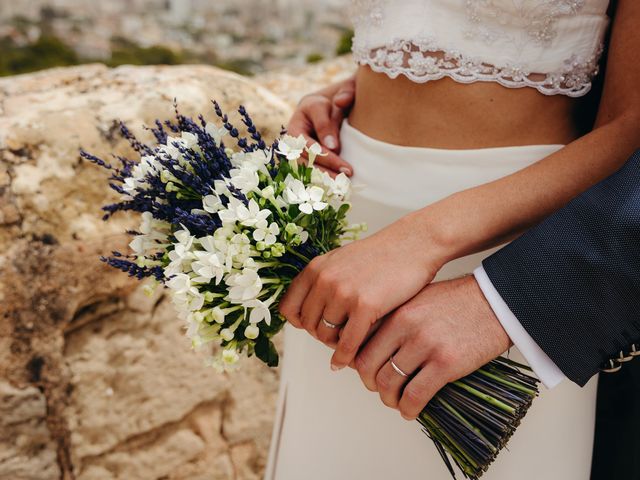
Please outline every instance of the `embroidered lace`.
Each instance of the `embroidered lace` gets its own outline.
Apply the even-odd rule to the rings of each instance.
[[[460,82],[494,81],[511,88],[532,87],[547,95],[561,94],[576,97],[586,94],[591,89],[591,81],[598,71],[598,61],[603,49],[603,39],[608,21],[605,13],[609,1],[603,0],[351,0],[351,16],[355,30],[353,49],[355,60],[393,78],[401,74],[416,82],[423,82],[448,77]]]

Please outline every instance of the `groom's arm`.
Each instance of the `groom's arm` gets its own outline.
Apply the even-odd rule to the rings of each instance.
[[[603,366],[621,354],[625,356],[640,339],[640,149],[628,161],[622,169],[590,189],[513,242],[484,261],[482,270],[475,274],[481,285],[484,272],[507,307],[500,310],[494,298],[494,310],[507,330],[510,325],[525,331],[522,343],[533,349],[539,348],[537,360],[523,352],[539,374],[544,370],[549,384],[563,377],[561,372],[552,369],[556,366],[571,380],[582,386]],[[484,291],[490,301],[491,295],[485,285]],[[516,346],[519,341],[509,333]]]

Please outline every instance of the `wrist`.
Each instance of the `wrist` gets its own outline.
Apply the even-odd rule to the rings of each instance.
[[[452,215],[445,215],[436,203],[410,214],[406,217],[407,221],[413,225],[414,236],[422,242],[418,247],[420,251],[436,265],[438,269],[450,261],[458,258],[461,247],[460,235],[456,231],[456,227],[451,219]]]
[[[473,275],[470,275],[463,280],[467,290],[466,296],[470,302],[470,309],[476,318],[483,320],[491,333],[490,337],[495,345],[496,349],[498,355],[503,353],[514,345],[512,340],[495,313],[492,307],[485,296],[477,281]]]

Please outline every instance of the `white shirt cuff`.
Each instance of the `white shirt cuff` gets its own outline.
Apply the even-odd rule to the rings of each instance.
[[[480,266],[474,272],[475,279],[499,321],[514,344],[525,358],[529,365],[544,385],[551,390],[567,377],[540,347],[524,328],[496,290],[482,266]]]

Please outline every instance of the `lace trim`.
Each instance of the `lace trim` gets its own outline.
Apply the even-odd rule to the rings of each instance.
[[[497,67],[465,55],[456,50],[441,48],[434,39],[410,40],[396,40],[382,47],[371,49],[354,44],[352,49],[356,63],[369,65],[374,71],[384,73],[393,79],[401,74],[413,81],[419,83],[440,79],[446,76],[463,83],[470,83],[478,81],[493,81],[510,88],[532,87],[546,95],[562,94],[572,97],[584,96],[591,88],[591,80],[598,72],[598,61],[603,49],[602,44],[590,58],[582,58],[575,55],[563,62],[563,68],[556,72],[544,73],[529,72],[524,66],[513,63],[502,67]]]

